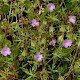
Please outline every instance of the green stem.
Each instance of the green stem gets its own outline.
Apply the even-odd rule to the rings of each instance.
[[[77,55],[78,49],[78,47],[77,47],[74,57],[72,61],[72,63],[69,70],[69,71],[63,76],[67,78],[65,78],[66,80],[69,75],[70,75],[73,70],[75,60]]]

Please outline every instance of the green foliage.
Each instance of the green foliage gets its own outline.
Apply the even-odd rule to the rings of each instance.
[[[12,3],[11,0],[0,0],[0,80],[24,80],[65,80],[66,77],[67,79],[68,80],[80,80],[80,36],[80,1],[78,0],[12,0]],[[7,56],[3,56],[1,53],[1,50],[5,47],[9,47],[11,51],[11,54]],[[72,40],[72,44],[70,47],[66,48],[62,46],[62,42],[66,39]],[[37,52],[39,52],[43,55],[43,59],[42,62],[36,62],[36,61],[34,57]],[[49,3],[53,3],[55,4],[55,8],[52,12],[48,12],[47,9],[48,2]],[[68,16],[69,16],[72,15],[76,16],[76,23],[74,24],[70,23]],[[33,27],[31,24],[31,20],[32,20],[35,19],[39,22],[39,26]],[[55,46],[50,45],[50,41],[55,38],[56,42]],[[72,69],[74,71],[69,71]]]
[[[79,59],[75,62],[74,69],[74,70],[77,76],[76,76],[75,80],[79,80],[80,78],[80,59]]]
[[[9,12],[10,7],[7,5],[3,5],[1,8],[2,13],[4,14],[8,14]]]

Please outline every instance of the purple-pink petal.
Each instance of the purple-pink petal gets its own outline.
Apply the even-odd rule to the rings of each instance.
[[[72,45],[72,41],[70,40],[64,40],[62,44],[62,46],[64,46],[66,48],[70,47]]]
[[[47,11],[51,12],[55,9],[55,5],[53,3],[49,3],[47,6]]]
[[[31,22],[31,24],[33,27],[38,26],[39,26],[39,22],[35,19],[34,18]]]
[[[52,40],[50,43],[50,45],[55,46],[56,42],[56,40]]]
[[[76,20],[75,16],[70,16],[68,17],[70,22],[73,24],[75,24]]]
[[[34,57],[37,62],[41,62],[43,57],[42,54],[41,55],[39,51]]]
[[[6,47],[7,48],[3,48],[1,51],[1,54],[5,56],[10,55],[10,52],[11,54],[10,48]]]

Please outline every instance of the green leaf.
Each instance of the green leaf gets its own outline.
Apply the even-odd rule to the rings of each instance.
[[[75,73],[80,75],[80,59],[79,59],[75,62],[74,69]]]
[[[10,7],[7,5],[3,5],[1,9],[1,10],[3,14],[8,14]]]
[[[1,44],[4,38],[4,35],[0,35],[0,44]]]
[[[5,40],[4,43],[5,48],[6,47],[11,45],[11,41],[9,40]]]
[[[69,48],[65,49],[67,48],[60,48],[60,47],[56,49],[55,50],[53,54],[54,54],[54,57],[58,57],[60,58],[67,57],[70,53],[71,55],[72,50],[73,52],[74,47]]]
[[[63,80],[65,79],[61,76],[57,79],[59,80]]]
[[[26,51],[24,50],[21,55],[24,57],[26,56]]]
[[[25,0],[25,5],[28,9],[30,6],[30,0]]]
[[[31,40],[31,46],[34,47],[36,46],[36,41],[35,40]]]
[[[72,3],[71,2],[66,4],[67,9],[69,9],[71,7]]]
[[[54,29],[55,30],[53,26],[50,26],[49,29],[49,33],[53,33]]]

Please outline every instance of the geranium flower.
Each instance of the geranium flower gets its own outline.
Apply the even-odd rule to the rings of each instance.
[[[3,48],[1,51],[1,54],[5,56],[10,55],[10,52],[11,54],[10,48],[6,47],[7,48]]]
[[[76,20],[75,16],[70,16],[68,17],[70,22],[73,24],[75,24]]]
[[[56,40],[51,40],[50,45],[55,46]]]
[[[47,11],[51,12],[55,9],[55,5],[53,3],[49,3],[47,6]]]
[[[41,62],[43,57],[41,53],[40,55],[40,52],[37,52],[37,53],[34,57],[37,62]]]
[[[72,41],[70,40],[64,40],[62,44],[62,46],[64,46],[66,48],[70,47],[72,45]]]
[[[39,26],[39,22],[35,19],[34,18],[31,22],[31,24],[33,27],[38,26]]]

